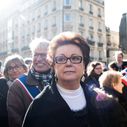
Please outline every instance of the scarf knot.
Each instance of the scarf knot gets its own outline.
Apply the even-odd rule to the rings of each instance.
[[[52,77],[53,79],[52,70],[50,69],[47,71],[43,73],[36,72],[35,69],[32,68],[30,71],[31,75],[37,80],[43,84],[44,86],[49,85],[51,85]]]

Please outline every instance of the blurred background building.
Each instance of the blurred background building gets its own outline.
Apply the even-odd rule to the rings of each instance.
[[[0,20],[0,55],[0,59],[3,59],[2,60],[8,55],[16,52],[20,54],[24,57],[29,57],[30,55],[29,44],[31,40],[37,37],[42,37],[46,38],[50,40],[56,35],[64,31],[71,31],[80,33],[82,36],[86,38],[89,45],[90,45],[91,55],[90,53],[91,60],[98,60],[104,62],[108,62],[112,60],[111,55],[113,57],[112,52],[119,49],[119,42],[116,40],[120,37],[119,36],[118,32],[114,32],[110,31],[110,29],[105,26],[105,12],[104,0],[24,0],[20,1],[17,5],[17,8],[16,8],[6,16],[3,16]]]
[[[119,33],[120,39],[119,38],[120,43],[120,47],[124,53],[127,53],[127,13],[124,13],[122,16],[119,29]]]

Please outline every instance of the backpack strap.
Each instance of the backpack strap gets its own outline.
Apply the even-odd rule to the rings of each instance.
[[[36,87],[38,86],[30,86],[29,83],[28,85],[26,81],[27,77],[25,74],[21,76],[17,79],[24,90],[25,90],[29,97],[33,100],[40,92],[40,90]]]

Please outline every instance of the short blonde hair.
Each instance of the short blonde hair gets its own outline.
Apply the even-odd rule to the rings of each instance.
[[[122,74],[119,72],[111,70],[105,72],[100,76],[99,81],[102,88],[102,86],[106,86],[112,88],[113,88],[113,85],[117,85],[120,81],[121,83],[121,80]]]

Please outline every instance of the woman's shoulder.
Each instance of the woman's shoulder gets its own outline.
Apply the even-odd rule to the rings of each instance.
[[[104,108],[109,107],[115,103],[117,103],[115,99],[114,100],[113,96],[105,92],[103,89],[95,87],[93,89],[89,89],[89,88],[85,83],[84,87],[86,96],[88,96],[85,98],[89,98],[87,100],[89,101],[92,106],[93,104],[93,107],[98,108]]]

